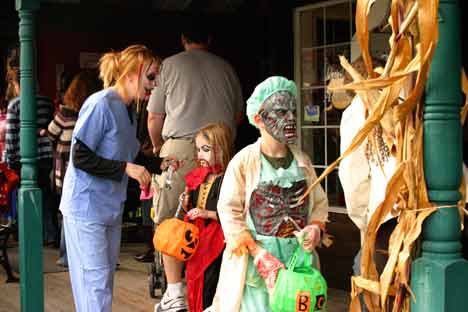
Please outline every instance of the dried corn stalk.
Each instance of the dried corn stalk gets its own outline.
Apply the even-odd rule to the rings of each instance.
[[[421,96],[427,79],[429,67],[435,48],[438,35],[437,14],[438,0],[392,0],[389,21],[392,31],[389,58],[383,70],[374,69],[369,51],[369,35],[367,26],[370,7],[375,0],[358,0],[356,8],[356,31],[369,79],[365,79],[350,65],[344,57],[340,57],[341,64],[355,81],[342,87],[342,89],[353,90],[358,94],[364,103],[368,116],[364,125],[354,138],[346,151],[334,162],[330,165],[308,190],[312,190],[326,175],[333,171],[341,160],[350,154],[366,140],[372,145],[372,137],[370,133],[378,126],[382,127],[386,145],[396,158],[398,163],[396,171],[388,183],[385,198],[372,216],[368,226],[362,250],[361,267],[361,276],[352,278],[352,296],[350,311],[361,311],[358,295],[362,293],[369,311],[389,311],[392,305],[392,311],[409,311],[411,291],[409,287],[410,264],[412,249],[421,232],[423,221],[438,208],[433,207],[429,201],[424,181],[423,160],[423,129]],[[378,274],[373,258],[377,233],[385,217],[390,213],[398,216],[398,223],[390,238],[387,263],[382,274]],[[460,116],[463,120],[468,112],[468,103]],[[401,90],[406,90],[404,101],[400,101]],[[463,85],[468,89],[466,78]]]

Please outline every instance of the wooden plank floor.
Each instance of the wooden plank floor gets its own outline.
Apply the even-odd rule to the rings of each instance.
[[[121,264],[119,269],[116,274],[114,291],[113,312],[152,312],[155,304],[157,300],[149,298],[147,276],[147,264],[143,264],[133,260],[133,255],[146,249],[143,244],[127,244],[122,247],[120,259]],[[69,276],[67,272],[49,273],[44,275],[45,309],[46,312],[70,312],[74,311],[72,294],[69,280]],[[13,312],[20,311],[19,284],[4,284],[6,277],[4,270],[0,266],[0,312]],[[329,296],[330,299],[328,312],[338,312],[347,311],[348,299],[348,292],[335,289],[329,289]]]
[[[144,245],[140,244],[127,244],[122,247],[120,259],[121,264],[119,269],[116,273],[115,280],[113,307],[113,311],[120,312],[134,311],[139,312],[148,312],[153,311],[155,300],[150,298],[148,293],[147,272],[147,264],[140,263],[132,259],[132,256],[144,250]],[[73,301],[68,272],[62,272],[60,273],[49,273],[44,275],[45,312],[67,312],[74,311]],[[7,312],[20,311],[19,304],[19,284],[4,284],[5,274],[2,267],[0,270],[0,312]]]

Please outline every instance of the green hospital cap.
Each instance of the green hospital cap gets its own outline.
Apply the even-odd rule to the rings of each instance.
[[[295,82],[283,77],[279,76],[273,76],[268,78],[262,82],[257,86],[252,94],[247,101],[246,113],[250,123],[255,126],[256,126],[253,119],[254,115],[259,112],[263,103],[267,99],[273,94],[279,91],[289,91],[295,98],[297,95],[297,90]]]

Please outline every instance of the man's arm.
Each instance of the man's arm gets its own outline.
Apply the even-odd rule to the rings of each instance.
[[[244,111],[244,106],[245,100],[244,102],[241,84],[239,79],[237,75],[233,69],[233,71],[235,79],[235,87],[237,95],[236,102],[236,113],[235,118],[237,126],[238,126],[243,122],[245,114]]]
[[[148,130],[151,141],[153,145],[153,152],[155,153],[159,152],[160,149],[163,143],[162,134],[162,130],[164,122],[165,114],[161,113],[156,113],[148,112],[148,118],[147,122],[148,126]]]

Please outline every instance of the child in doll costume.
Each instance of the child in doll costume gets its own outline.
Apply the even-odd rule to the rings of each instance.
[[[198,166],[186,175],[186,188],[181,199],[188,208],[187,216],[199,228],[200,238],[197,249],[193,255],[186,263],[187,300],[190,312],[201,312],[211,304],[214,296],[219,275],[223,250],[225,246],[223,234],[216,210],[223,174],[232,155],[232,137],[230,128],[222,123],[210,124],[199,130],[195,138],[196,153]]]
[[[271,263],[271,259],[276,259],[283,264],[287,263],[299,243],[296,235],[304,238],[301,253],[313,251],[320,241],[322,232],[328,215],[328,201],[325,193],[319,184],[304,201],[299,200],[309,185],[317,178],[309,157],[292,144],[296,136],[296,119],[295,115],[297,90],[294,82],[282,77],[270,77],[256,87],[252,95],[247,102],[247,113],[250,123],[260,130],[261,136],[257,142],[246,147],[235,155],[227,167],[218,202],[218,212],[227,245],[223,257],[218,285],[213,304],[207,311],[228,312],[266,312],[271,311],[268,291],[271,287],[272,278],[266,278],[257,263]],[[299,260],[305,266],[317,266],[318,258],[315,254],[313,263],[304,263],[302,255]],[[280,268],[274,266],[276,271]]]

